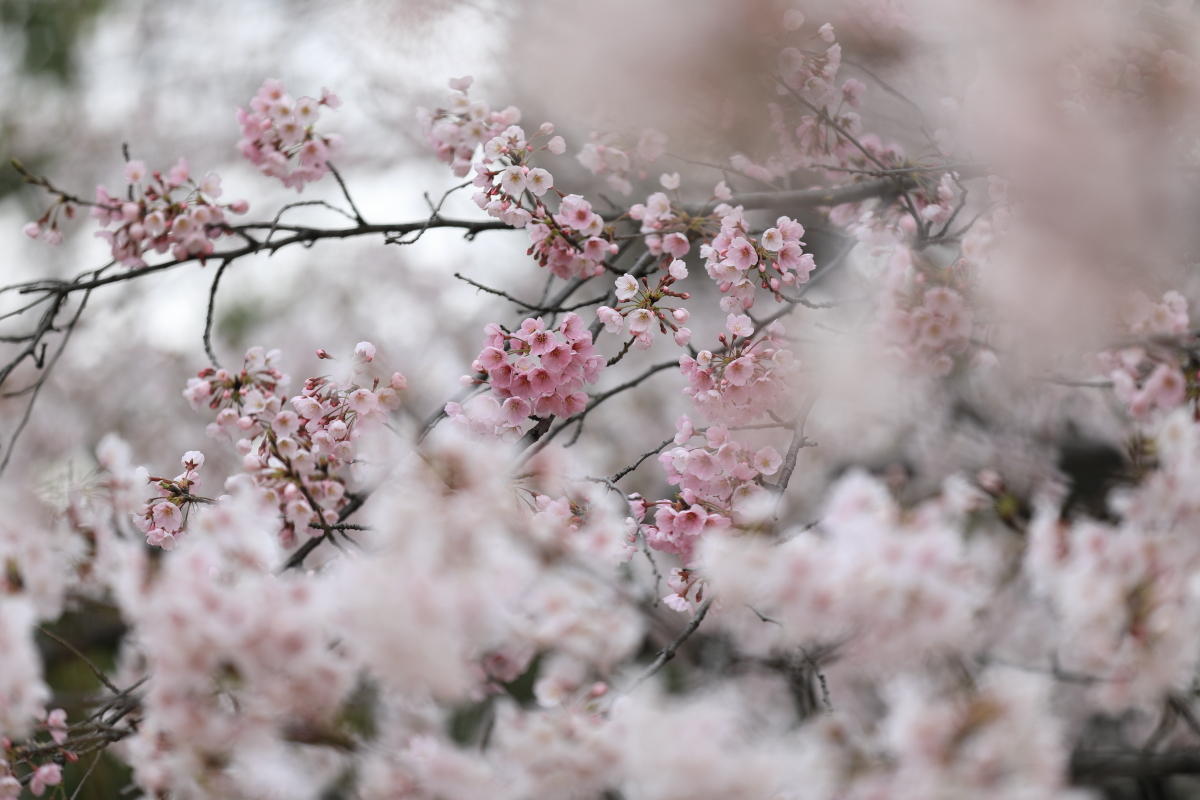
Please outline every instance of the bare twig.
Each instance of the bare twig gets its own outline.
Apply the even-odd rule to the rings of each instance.
[[[535,304],[522,301],[503,291],[477,282],[455,271],[454,277],[484,292],[501,297],[515,304],[525,311],[544,313],[564,313],[604,302],[607,295],[576,303],[569,306],[553,306],[541,304]]]
[[[366,221],[359,210],[349,191],[347,186],[340,173],[330,161],[325,164],[333,175],[354,215],[354,219],[361,225],[367,225]]]
[[[1071,776],[1077,781],[1086,783],[1112,777],[1146,778],[1165,777],[1175,775],[1200,775],[1200,749],[1178,749],[1155,753],[1149,753],[1138,750],[1094,750],[1078,751],[1072,755],[1070,765]]]
[[[675,441],[674,436],[666,439],[655,448],[643,454],[634,462],[613,475],[609,480],[615,483],[638,468],[644,462],[649,458],[659,453],[666,447]]]
[[[37,629],[43,634],[68,650],[83,662],[103,685],[116,695],[122,694],[122,690],[112,683],[99,667],[81,651],[68,641],[54,633],[44,626],[39,625]]]
[[[219,284],[225,270],[231,263],[231,259],[224,259],[216,271],[211,286],[208,301],[203,341],[205,351],[214,367],[219,369],[221,366],[212,347],[211,338],[214,323],[215,301]]]
[[[27,425],[37,398],[48,377],[64,351],[86,307],[91,292],[85,292],[74,314],[66,326],[64,334],[49,362],[44,362],[42,358],[34,359],[40,362],[38,366],[42,368],[42,373],[34,384],[21,418],[10,437],[3,459],[0,463],[0,475],[4,472],[11,460],[17,441]],[[0,371],[0,385],[2,385],[12,365]],[[59,297],[53,307],[55,314],[63,298]],[[41,349],[44,356],[44,344]]]
[[[705,618],[713,601],[711,597],[703,602],[697,610],[694,617],[679,635],[659,652],[654,660],[642,674],[637,677],[623,693],[630,693],[664,667],[668,662],[674,658],[679,648],[693,635]]]

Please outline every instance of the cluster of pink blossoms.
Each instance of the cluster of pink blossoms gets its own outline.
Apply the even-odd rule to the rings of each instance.
[[[778,54],[778,93],[786,97],[786,106],[804,109],[797,122],[788,116],[783,103],[768,103],[769,126],[777,141],[777,152],[760,165],[742,153],[730,158],[731,165],[744,175],[767,183],[798,170],[831,166],[867,169],[899,165],[899,149],[884,147],[878,137],[862,133],[862,120],[857,112],[866,86],[853,77],[837,85],[842,60],[842,50],[836,39],[832,25],[825,23],[801,45],[784,47]],[[803,27],[803,15],[789,12],[784,17],[784,28],[792,33]],[[833,173],[830,178],[845,179],[844,173]],[[849,137],[857,137],[857,144]]]
[[[578,315],[569,312],[555,329],[548,329],[542,318],[527,318],[517,331],[510,333],[495,322],[486,326],[484,348],[472,364],[476,376],[463,376],[464,384],[488,384],[490,391],[473,398],[465,404],[448,403],[445,409],[448,416],[483,434],[505,436],[514,434],[530,416],[572,416],[586,408],[588,397],[582,389],[584,384],[594,382],[606,361],[593,347],[592,336]]]
[[[124,600],[126,618],[135,621],[146,637],[131,673],[152,676],[140,700],[138,733],[126,741],[126,752],[141,787],[148,795],[231,797],[263,796],[266,785],[279,792],[278,772],[268,767],[266,779],[259,776],[264,758],[273,764],[288,757],[287,739],[308,739],[303,732],[328,731],[357,674],[345,648],[330,645],[335,635],[329,620],[331,604],[319,584],[295,574],[277,575],[279,546],[266,535],[274,515],[271,506],[249,487],[238,485],[212,505],[197,511],[190,541],[160,559],[155,579],[147,578],[139,591]],[[286,796],[304,796],[293,782],[282,789]],[[297,759],[286,763],[298,775],[303,774]]]
[[[103,186],[98,187],[92,214],[102,226],[114,229],[97,231],[96,235],[109,242],[114,259],[131,268],[145,266],[144,254],[150,251],[164,253],[170,250],[174,258],[203,257],[213,252],[213,241],[229,233],[225,213],[244,214],[248,209],[248,202],[241,200],[226,204],[215,202],[222,192],[220,177],[210,171],[199,183],[191,178],[187,161],[181,158],[178,163],[164,174],[157,171],[150,174],[142,161],[131,161],[126,164],[127,200],[113,195]]]
[[[604,259],[618,250],[617,245],[603,237],[604,219],[593,211],[591,204],[580,195],[572,194],[562,197],[557,213],[548,217],[544,216],[530,224],[531,253],[541,265],[548,267],[554,274],[562,278],[577,276],[583,278],[596,276],[604,271]]]
[[[1190,683],[1197,661],[1188,633],[1200,620],[1200,608],[1188,583],[1195,567],[1196,550],[1155,532],[1125,527],[1117,529],[1089,521],[1065,523],[1049,512],[1040,516],[1030,530],[1031,541],[1025,563],[1036,591],[1050,602],[1063,629],[1059,654],[1066,668],[1103,678],[1094,689],[1098,701],[1115,709],[1150,700],[1165,688],[1182,689]]]
[[[673,205],[670,197],[664,192],[656,192],[647,197],[646,203],[638,203],[631,206],[628,213],[631,219],[640,222],[640,232],[645,235],[643,241],[648,251],[655,256],[667,254],[677,259],[683,259],[692,247],[686,232],[692,221],[690,215]],[[664,188],[672,191],[679,189],[680,179],[678,173],[661,175],[660,182]],[[722,180],[716,191],[720,200],[727,200],[732,196]]]
[[[245,355],[242,370],[235,372],[222,368],[205,368],[195,377],[189,379],[183,394],[194,410],[207,406],[211,410],[232,410],[234,420],[266,408],[267,400],[273,397],[287,385],[290,379],[279,370],[278,363],[283,354],[277,348],[267,351],[261,347],[251,347]],[[209,435],[216,433],[216,428],[210,427]]]
[[[908,203],[881,203],[876,199],[840,204],[830,211],[830,221],[860,241],[883,247],[892,247],[915,236],[919,232],[914,212],[926,229],[927,234],[940,235],[956,216],[965,199],[955,180],[955,174],[947,171],[936,184],[922,184],[907,193]],[[862,169],[879,169],[879,163],[886,168],[902,168],[906,163],[901,145],[893,143],[885,146],[880,138],[872,133],[859,137],[859,142],[875,159],[853,158],[840,160]],[[990,224],[985,220],[972,227],[968,236],[980,234]],[[992,219],[1000,219],[1008,212],[999,206],[992,211]],[[993,202],[1003,203],[1003,195],[990,190]],[[963,255],[967,256],[970,249],[964,241]]]
[[[629,178],[642,179],[646,177],[648,167],[665,153],[668,139],[664,133],[651,129],[646,129],[632,146],[622,143],[618,135],[610,133],[604,134],[593,132],[577,156],[578,161],[595,175],[603,175],[611,188],[627,196],[633,189]]]
[[[824,25],[818,35],[828,46],[821,52],[790,47],[781,51],[778,58],[780,74],[785,88],[780,88],[780,94],[799,93],[809,105],[802,108],[823,108],[823,114],[804,113],[796,125],[789,122],[784,106],[779,103],[769,103],[767,110],[778,147],[778,154],[770,158],[765,167],[749,164],[738,164],[736,155],[731,161],[734,167],[748,175],[767,180],[786,174],[798,168],[818,168],[833,156],[836,160],[849,162],[861,158],[861,154],[847,138],[840,135],[837,128],[855,134],[861,133],[862,123],[857,111],[866,88],[861,81],[851,78],[841,83],[840,92],[835,89],[841,61],[841,48],[834,40],[832,26]]]
[[[520,121],[521,111],[513,106],[494,112],[486,103],[471,100],[467,94],[474,78],[466,76],[450,80],[451,95],[446,107],[430,111],[424,108],[418,108],[418,120],[429,143],[440,160],[451,165],[453,174],[462,178],[470,173],[472,161],[479,146],[501,135],[507,129]],[[549,144],[550,152],[561,153],[565,151],[565,144],[561,137],[554,137]]]
[[[557,497],[536,493],[531,497],[536,510],[532,517],[538,524],[531,527],[530,534],[541,545],[543,552],[569,552],[597,563],[616,565],[628,561],[636,551],[627,535],[631,526],[627,515],[628,507],[623,502],[619,512],[610,507],[611,496],[606,489],[594,484],[588,484],[581,487],[572,487],[567,494]]]
[[[675,291],[670,288],[675,281],[686,278],[688,273],[685,263],[677,259],[671,261],[665,274],[661,275],[657,285],[652,288],[645,277],[641,282],[628,272],[615,280],[615,296],[619,302],[616,307],[601,306],[597,310],[597,318],[604,324],[606,333],[618,333],[627,328],[638,347],[647,348],[651,345],[655,328],[665,335],[669,328],[677,345],[684,346],[691,340],[691,329],[683,327],[691,315],[685,307],[659,306],[660,301],[670,297],[686,300],[690,298],[688,293]]]
[[[473,183],[478,189],[473,198],[475,203],[489,214],[514,227],[527,227],[535,218],[535,214],[524,207],[525,200],[529,199],[538,219],[547,216],[541,200],[554,186],[553,175],[545,168],[530,166],[529,155],[539,150],[558,152],[566,145],[561,143],[561,137],[555,136],[543,143],[536,143],[538,138],[552,135],[554,126],[547,122],[542,125],[532,139],[527,139],[525,131],[517,125],[510,126],[487,142],[483,149],[483,158],[477,165]]]
[[[771,181],[801,168],[818,168],[832,159],[844,165],[861,158],[860,153],[842,131],[855,135],[861,134],[862,122],[857,112],[865,86],[855,78],[844,81],[839,92],[837,82],[842,60],[841,46],[837,43],[832,26],[826,22],[799,46],[788,46],[779,51],[777,58],[778,93],[786,98],[782,103],[768,103],[769,127],[776,137],[777,151],[761,165],[738,153],[730,159],[731,165],[745,175],[763,181]],[[797,123],[787,115],[784,105],[804,110]],[[804,25],[794,25],[794,19],[785,18],[784,28],[793,33]]]
[[[676,500],[642,504],[638,511],[654,510],[654,522],[641,527],[647,543],[654,549],[678,555],[685,565],[693,562],[695,548],[702,533],[706,530],[727,528],[732,524],[748,525],[759,509],[755,505],[767,495],[760,479],[776,474],[783,460],[776,449],[768,445],[755,450],[733,439],[724,425],[712,425],[700,432],[695,430],[689,417],[684,415],[677,422],[676,447],[657,456],[669,483],[680,488]],[[694,446],[688,444],[693,437],[703,434],[704,443]]]
[[[829,101],[833,93],[842,58],[840,45],[836,43],[836,38],[832,25],[826,22],[809,39],[819,39],[826,47],[822,52],[790,46],[780,51],[778,59],[779,73],[785,86],[802,93],[806,99],[816,105]],[[785,17],[785,27],[790,31],[798,31],[803,25],[802,14],[798,25],[796,16]]]
[[[134,515],[134,523],[146,536],[147,544],[169,550],[174,546],[178,538],[183,532],[186,512],[193,503],[208,500],[196,496],[195,492],[200,482],[199,469],[204,465],[205,457],[201,451],[187,451],[180,460],[184,471],[174,478],[147,476],[146,480],[156,488],[157,496],[147,502],[140,512]]]
[[[680,358],[680,370],[689,383],[684,390],[698,409],[707,419],[738,424],[752,421],[764,415],[769,409],[787,407],[789,384],[796,367],[793,353],[781,345],[783,326],[776,321],[756,335],[749,316],[730,314],[726,319],[728,335],[722,334],[718,337],[723,346],[716,351],[702,350],[694,358],[686,354]]]
[[[1170,410],[1183,404],[1187,398],[1188,384],[1178,348],[1153,345],[1152,337],[1178,337],[1188,332],[1190,325],[1187,300],[1178,292],[1168,290],[1159,303],[1152,302],[1143,294],[1136,295],[1124,322],[1130,334],[1147,339],[1146,345],[1128,347],[1100,353],[1098,357],[1101,367],[1107,371],[1113,383],[1114,392],[1135,418],[1144,418],[1154,410]]]
[[[58,786],[62,781],[62,766],[52,761],[48,761],[35,768],[27,777],[29,792],[38,797],[43,795],[48,787]],[[44,721],[39,727],[49,734],[54,744],[60,746],[65,744],[68,738],[67,712],[60,707],[46,712]],[[4,757],[0,755],[0,800],[19,800],[23,789],[22,782],[14,775],[12,766]],[[67,749],[62,749],[55,756],[61,757],[69,763],[78,760],[77,754]],[[7,750],[11,743],[8,738],[0,738],[0,750]]]
[[[820,515],[816,531],[796,531],[781,541],[763,537],[729,535],[706,537],[697,555],[711,590],[732,608],[748,606],[778,622],[769,633],[774,646],[785,648],[815,641],[838,642],[842,651],[854,653],[854,662],[868,672],[884,666],[918,663],[937,652],[953,652],[978,629],[980,609],[987,598],[983,577],[960,533],[965,515],[979,509],[986,499],[962,480],[951,480],[943,494],[917,507],[901,508],[881,479],[854,470],[837,481]]]
[[[786,100],[768,105],[769,125],[777,141],[776,152],[760,165],[743,154],[731,156],[730,165],[743,174],[761,181],[772,181],[802,169],[829,167],[828,180],[838,182],[846,180],[845,169],[872,171],[906,167],[904,148],[896,142],[885,143],[879,135],[865,131],[858,110],[867,87],[854,77],[838,83],[843,54],[831,24],[825,23],[800,43],[783,48],[778,55],[778,91]],[[918,226],[912,215],[913,211],[927,224],[945,223],[954,215],[959,195],[948,175],[935,188],[921,187],[907,193],[908,203],[893,202],[881,203],[875,199],[838,205],[829,216],[836,226],[843,227],[862,240],[886,238],[888,242],[913,234]],[[783,28],[790,33],[805,28],[804,15],[792,9],[783,15]],[[789,107],[804,111],[797,117],[786,112]]]
[[[336,381],[324,375],[307,379],[301,392],[289,399],[281,390],[287,379],[273,366],[279,351],[266,352],[256,347],[247,352],[242,370],[235,374],[223,369],[205,368],[197,378],[190,379],[185,394],[195,408],[221,409],[208,429],[211,436],[235,440],[244,472],[278,504],[284,523],[281,535],[285,544],[293,543],[298,534],[319,535],[325,526],[337,521],[339,510],[349,502],[347,495],[348,468],[354,460],[361,421],[379,417],[400,403],[399,392],[408,386],[405,377],[397,372],[386,381],[375,378],[363,386],[353,380]],[[366,341],[355,346],[356,375],[375,359],[375,347]]]
[[[324,89],[319,100],[306,96],[294,99],[288,94],[282,82],[276,79],[267,79],[250,102],[250,111],[238,107],[236,117],[242,129],[242,138],[238,144],[239,151],[265,175],[281,180],[285,186],[301,190],[306,183],[317,181],[328,173],[328,158],[340,146],[341,138],[335,134],[317,134],[314,130],[322,106],[335,110],[341,103],[338,96]]]
[[[489,214],[515,227],[527,227],[531,243],[528,253],[559,277],[591,277],[602,273],[604,259],[618,250],[617,245],[604,237],[604,220],[582,196],[553,191],[560,198],[557,212],[551,212],[542,199],[555,187],[552,174],[544,168],[531,166],[529,156],[540,149],[560,154],[565,146],[560,136],[553,136],[554,128],[551,123],[544,123],[532,140],[527,139],[525,131],[514,124],[485,144],[473,183],[479,190],[474,197],[475,202]],[[538,137],[552,136],[542,144],[537,142]]]
[[[49,207],[38,220],[26,223],[22,229],[23,233],[31,239],[40,240],[52,245],[62,244],[63,235],[59,225],[60,215],[68,220],[74,220],[77,210],[74,203],[61,198]]]
[[[937,376],[945,376],[952,371],[958,359],[968,350],[974,328],[974,316],[962,292],[962,278],[953,267],[944,271],[926,271],[914,268],[911,255],[907,249],[900,249],[890,266],[880,313],[881,332],[890,350],[907,366]]]
[[[604,260],[619,249],[605,234],[605,221],[580,194],[565,194],[554,188],[553,174],[530,161],[532,153],[544,151],[554,155],[565,153],[566,143],[550,122],[543,123],[531,138],[518,124],[520,111],[511,107],[502,112],[491,112],[485,104],[471,102],[466,94],[471,78],[451,80],[453,92],[449,109],[419,110],[419,115],[427,137],[441,159],[451,164],[456,175],[465,176],[480,144],[483,148],[471,183],[478,189],[473,198],[476,204],[490,215],[514,227],[527,228],[531,243],[528,253],[559,277],[591,278],[604,271]],[[557,211],[552,211],[542,199],[548,195],[560,198]]]
[[[722,205],[715,210],[721,217],[721,229],[709,244],[701,245],[700,254],[706,261],[706,270],[725,296],[721,300],[721,308],[728,312],[749,309],[754,304],[756,285],[769,290],[779,299],[782,287],[806,283],[815,267],[813,257],[803,251],[804,226],[787,216],[778,217],[775,226],[768,229],[756,240],[750,233],[741,207]]]
[[[34,770],[28,781],[28,788],[31,794],[37,797],[41,797],[49,787],[59,786],[62,782],[63,776],[61,764],[53,763],[47,763],[39,766]],[[2,775],[0,779],[0,800],[18,800],[22,793],[22,786],[20,781],[11,775]],[[4,765],[4,761],[0,760],[0,765]]]
[[[30,793],[37,797],[41,797],[48,787],[59,786],[62,782],[62,766],[53,762],[40,765],[34,770],[29,778],[28,787]],[[23,787],[21,781],[12,775],[8,763],[0,758],[0,800],[18,800],[22,795]]]

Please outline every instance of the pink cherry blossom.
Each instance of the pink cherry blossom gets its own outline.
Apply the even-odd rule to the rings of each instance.
[[[29,788],[32,794],[40,797],[47,787],[56,786],[62,782],[62,774],[61,767],[57,764],[50,763],[38,767],[34,772],[29,784]]]

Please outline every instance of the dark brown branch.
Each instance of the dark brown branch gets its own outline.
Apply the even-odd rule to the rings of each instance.
[[[634,462],[613,475],[609,480],[615,484],[619,480],[635,470],[649,458],[661,452],[662,450],[675,441],[674,437],[670,437],[653,449],[648,451],[643,454]]]
[[[49,362],[37,364],[43,371],[34,384],[21,418],[9,439],[3,459],[0,463],[0,474],[2,474],[9,464],[17,442],[28,423],[38,396],[47,379],[63,353],[80,319],[90,297],[91,292],[85,292],[77,309],[65,328],[65,332]],[[25,356],[21,356],[15,361],[0,371],[0,386],[11,370]],[[65,298],[60,296],[52,306],[55,314]],[[30,344],[30,353],[37,342]],[[42,344],[43,355],[46,346]],[[47,325],[46,330],[53,326]]]
[[[208,301],[203,341],[205,351],[214,367],[219,369],[221,366],[212,347],[211,338],[214,323],[215,301],[219,284],[224,272],[231,262],[231,259],[224,259],[216,271],[211,286]]]
[[[631,692],[659,671],[667,663],[674,658],[679,648],[693,635],[705,618],[712,603],[711,596],[699,606],[694,617],[679,635],[679,636],[660,651],[654,660],[644,672],[626,689],[625,693]]]
[[[839,205],[892,194],[905,188],[913,188],[917,185],[908,175],[873,179],[825,188],[820,187],[808,189],[768,192],[755,192],[736,194],[729,202],[733,205],[742,205],[746,210],[813,208]],[[702,209],[695,209],[696,213],[701,213]]]
[[[340,173],[330,161],[325,164],[333,175],[341,190],[344,197],[353,213],[355,221],[362,225],[367,225],[366,221],[359,210],[349,191],[349,190]]]
[[[1107,778],[1152,778],[1176,775],[1200,775],[1200,749],[1178,749],[1156,753],[1150,753],[1137,750],[1106,750],[1078,751],[1071,757],[1070,770],[1073,780],[1084,784]]]
[[[347,504],[339,512],[337,522],[324,531],[321,536],[311,538],[303,544],[291,555],[278,572],[284,572],[302,565],[306,557],[327,538],[332,539],[332,531],[362,506],[369,495],[365,493],[353,495]]]
[[[116,695],[120,695],[123,691],[112,683],[100,668],[82,652],[72,644],[43,626],[39,625],[37,630],[69,651],[83,662],[103,685]]]
[[[328,229],[278,225],[277,229],[292,232],[292,236],[270,242],[251,243],[239,248],[216,252],[203,257],[193,256],[132,269],[125,272],[91,280],[83,280],[81,276],[72,281],[47,280],[16,284],[5,288],[14,289],[21,293],[42,292],[64,295],[126,281],[146,275],[164,271],[180,265],[207,260],[233,259],[262,252],[272,253],[289,245],[314,243],[318,241],[351,238],[365,235],[407,233],[427,228],[446,228],[463,230],[469,236],[488,230],[513,230],[510,226],[498,220],[471,221],[436,217],[422,222],[373,224],[353,227]],[[275,227],[266,223],[245,225],[228,228],[234,232]]]
[[[576,303],[569,306],[555,306],[534,304],[522,301],[503,291],[477,282],[455,271],[454,277],[481,291],[504,298],[515,304],[523,310],[542,313],[564,313],[593,305],[597,305],[604,302],[607,295]]]

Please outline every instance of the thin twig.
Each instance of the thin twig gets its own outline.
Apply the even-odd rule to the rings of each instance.
[[[68,650],[86,664],[91,671],[104,686],[117,695],[122,694],[122,690],[112,683],[99,667],[81,651],[68,641],[54,633],[44,626],[39,625],[38,630],[46,636]]]
[[[633,463],[613,475],[609,480],[615,483],[638,468],[641,464],[649,458],[659,453],[666,447],[675,441],[674,436],[666,439],[655,448],[643,454]]]
[[[79,794],[97,765],[104,752],[103,748],[99,748],[96,752],[95,756],[88,768],[80,779],[75,789],[72,793],[69,800],[76,800]]]
[[[359,210],[350,193],[347,186],[340,173],[331,162],[326,161],[326,165],[333,175],[354,215],[355,220],[361,225],[367,225],[366,221]]]
[[[663,668],[668,662],[674,658],[679,648],[693,635],[705,618],[714,599],[710,597],[699,606],[694,617],[679,635],[679,636],[660,651],[649,667],[622,693],[626,694],[631,692]]]
[[[568,306],[555,306],[534,304],[522,301],[503,291],[477,282],[455,271],[454,277],[484,292],[504,298],[512,302],[524,310],[542,313],[563,313],[602,303],[606,299],[607,295],[595,298]]]
[[[220,369],[221,366],[214,352],[211,341],[214,319],[215,301],[220,281],[232,259],[223,259],[215,274],[211,286],[208,301],[203,341],[205,351],[214,367]]]
[[[45,364],[41,375],[34,386],[21,418],[9,439],[6,452],[3,459],[0,463],[0,475],[4,472],[10,462],[17,441],[29,422],[36,399],[54,367],[64,351],[74,331],[90,297],[90,292],[85,292],[75,313],[66,328],[62,339],[52,357]],[[0,384],[4,379],[0,377]]]

